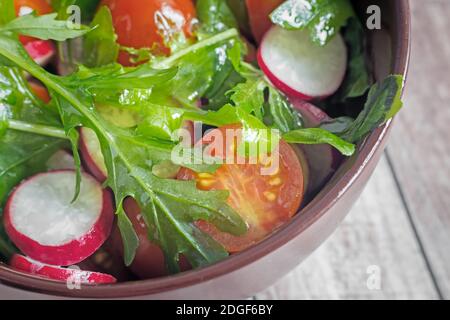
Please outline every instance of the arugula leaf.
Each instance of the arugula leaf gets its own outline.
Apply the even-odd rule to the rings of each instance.
[[[223,126],[229,124],[239,123],[239,117],[237,116],[235,107],[229,104],[228,104],[223,106],[223,107],[216,111],[203,111],[189,110],[184,113],[184,119],[189,120],[195,121],[199,121],[206,124],[218,127]]]
[[[194,238],[192,234],[196,228],[192,223],[199,218],[192,215],[202,213],[201,218],[214,222],[215,219],[220,219],[224,224],[218,227],[227,228],[235,234],[241,234],[246,228],[239,216],[225,202],[226,197],[223,193],[211,192],[203,192],[196,189],[194,183],[185,183],[180,181],[160,179],[151,174],[152,165],[160,162],[165,154],[155,151],[148,140],[140,141],[134,136],[124,135],[104,124],[73,96],[63,93],[70,99],[70,103],[65,103],[61,110],[64,118],[73,119],[74,110],[70,110],[71,105],[83,114],[85,122],[95,130],[100,141],[108,173],[108,179],[107,184],[114,190],[117,203],[121,203],[125,197],[131,196],[137,200],[142,209],[147,222],[150,229],[154,228],[154,241],[161,245],[166,256],[169,270],[173,272],[178,272],[178,254],[183,253],[195,267],[206,265],[226,256],[225,250],[219,250],[218,246],[213,247],[211,239],[207,236]],[[132,262],[136,245],[132,240],[125,248],[125,260],[127,264]],[[126,228],[121,230],[124,239],[133,239],[134,230]],[[126,225],[126,218],[120,205],[118,209],[119,219]],[[72,126],[79,122],[73,121]],[[170,239],[166,238],[170,233]]]
[[[119,46],[117,43],[117,36],[113,24],[111,12],[108,7],[102,6],[97,12],[93,20],[90,25],[92,31],[86,34],[83,40],[83,64],[88,67],[98,67],[116,62],[119,52]]]
[[[177,68],[161,69],[155,69],[149,64],[144,64],[134,68],[128,68],[124,67],[119,64],[110,64],[102,67],[90,69],[81,65],[77,72],[65,78],[62,78],[66,85],[76,88],[82,87],[86,89],[90,89],[94,91],[100,89],[116,90],[133,89],[146,89],[162,82],[167,82],[176,76],[177,72]]]
[[[196,4],[196,9],[197,15],[199,19],[202,24],[202,31],[213,34],[227,30],[231,28],[237,28],[238,26],[236,19],[233,14],[228,5],[226,1],[220,0],[198,0]]]
[[[203,109],[212,110],[218,110],[223,106],[231,102],[229,95],[226,94],[240,83],[244,83],[246,80],[244,76],[238,71],[241,67],[241,62],[243,58],[246,48],[242,42],[236,42],[235,44],[227,49],[227,58],[225,62],[221,67],[217,69],[212,82],[210,86],[203,95],[201,102]]]
[[[266,116],[266,123],[269,116],[272,120],[271,121],[274,127],[278,129],[282,132],[286,132],[300,128],[302,125],[301,119],[298,112],[296,112],[284,96],[282,96],[278,90],[271,86],[268,87],[269,93],[269,100],[268,98],[269,111]]]
[[[166,153],[158,151],[165,148],[150,139],[141,139],[130,131],[111,126],[102,119],[91,106],[93,98],[85,92],[71,88],[59,77],[53,76],[36,64],[23,52],[23,48],[13,39],[0,35],[0,54],[43,82],[50,90],[59,108],[66,132],[70,132],[81,125],[88,127],[95,131],[99,139],[108,173],[107,185],[114,191],[121,234],[124,241],[125,261],[128,265],[133,261],[138,242],[137,236],[122,208],[123,199],[130,196],[136,199],[142,209],[153,240],[163,248],[169,270],[176,272],[179,268],[177,263],[179,254],[184,254],[194,267],[204,266],[219,260],[227,256],[227,252],[208,236],[197,229],[193,222],[199,219],[210,221],[223,231],[238,235],[243,234],[247,228],[241,218],[226,202],[229,193],[222,191],[211,191],[207,192],[196,189],[194,182],[162,179],[152,175],[152,166],[166,159]]]
[[[328,122],[321,123],[320,127],[339,136],[347,141],[355,143],[359,141],[372,131],[393,117],[401,108],[403,104],[401,100],[401,96],[403,85],[403,76],[399,75],[390,75],[381,82],[373,85],[369,92],[367,100],[362,111],[355,120],[348,117],[340,117]]]
[[[0,121],[5,120],[13,119],[35,124],[49,125],[59,127],[60,125],[56,111],[49,106],[46,105],[31,92],[26,81],[20,71],[16,68],[0,66]]]
[[[175,76],[168,81],[159,81],[159,83],[154,85],[149,85],[145,88],[127,88],[126,90],[112,91],[108,88],[103,90],[95,89],[95,98],[97,103],[118,105],[123,106],[135,106],[151,104],[173,107],[184,107],[190,109],[197,109],[199,100],[211,86],[217,75],[224,68],[227,63],[226,57],[227,49],[234,46],[238,38],[238,33],[234,28],[221,33],[198,42],[190,46],[176,52],[168,58],[151,56],[149,60],[146,64],[149,68],[159,69],[163,69],[176,67],[178,70]]]
[[[334,147],[341,152],[344,156],[350,156],[354,154],[355,150],[355,145],[344,140],[333,134],[328,131],[321,128],[307,128],[305,129],[300,129],[289,132],[283,135],[283,139],[288,143],[309,144],[328,144]]]
[[[162,59],[154,59],[150,64],[157,69],[176,65],[178,68],[178,72],[172,80],[153,87],[152,93],[149,99],[151,103],[176,107],[182,106],[187,108],[196,109],[198,100],[203,97],[215,79],[215,75],[223,69],[227,62],[227,50],[235,45],[238,40],[238,33],[234,28],[221,33],[198,42],[197,43],[177,52],[168,58]]]
[[[11,21],[15,18],[14,0],[2,0],[0,3],[0,26],[6,24]]]
[[[36,16],[32,14],[28,14],[17,18],[0,27],[0,32],[14,32],[23,35],[34,37],[43,40],[51,40],[62,41],[82,36],[91,30],[91,29],[85,26],[81,26],[77,29],[69,26],[67,21],[56,20],[57,14],[55,13],[40,16]]]
[[[311,39],[314,43],[323,46],[344,26],[349,18],[355,15],[350,0],[287,0],[276,9],[270,16],[273,23],[290,30],[301,29],[308,29],[310,33]]]
[[[227,59],[224,65],[215,73],[211,84],[204,94],[202,98],[202,108],[209,110],[218,110],[230,102],[230,100],[226,93],[233,89],[237,85],[244,82],[246,80],[240,73],[236,71],[230,59]]]
[[[349,62],[346,76],[336,96],[342,102],[349,98],[353,98],[361,96],[365,94],[372,84],[372,80],[369,74],[365,59],[364,50],[365,40],[364,31],[361,23],[357,17],[353,17],[349,19],[348,23],[343,32],[343,36],[349,49]]]
[[[286,99],[262,77],[248,78],[245,83],[239,84],[229,92],[231,99],[235,106],[241,108],[250,114],[254,114],[257,118],[267,125],[279,130],[284,133],[301,127],[301,121],[298,112],[296,112]]]
[[[401,100],[401,96],[403,85],[403,76],[399,75],[390,75],[380,83],[374,84],[369,91],[368,98],[361,113],[358,116],[345,130],[339,133],[339,136],[348,141],[353,142],[357,142],[369,133],[390,119],[400,110],[403,105]]]
[[[145,136],[158,138],[169,141],[173,139],[174,132],[181,127],[182,123],[184,110],[162,106],[154,105],[149,105],[141,109],[141,115],[144,120],[137,125],[137,133]]]
[[[36,173],[46,169],[46,161],[55,151],[65,146],[65,140],[41,135],[40,130],[35,130],[37,125],[41,129],[47,126],[58,126],[59,122],[57,116],[48,106],[44,106],[31,92],[21,74],[16,68],[0,67],[0,129],[0,165],[0,217],[2,213],[2,209],[11,190],[22,180]],[[0,255],[7,259],[17,251],[8,239],[3,229],[3,224],[0,224]],[[19,130],[11,130],[12,127]],[[14,125],[10,126],[12,121]]]
[[[46,163],[49,157],[58,150],[66,146],[65,140],[51,138],[39,135],[12,130],[7,130],[0,138],[0,218],[1,216],[3,207],[11,190],[24,179],[32,175],[46,170]],[[8,258],[17,251],[7,237],[3,229],[3,224],[0,224],[0,256]]]

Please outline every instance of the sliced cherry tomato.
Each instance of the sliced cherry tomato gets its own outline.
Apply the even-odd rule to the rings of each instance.
[[[260,43],[265,33],[269,30],[272,25],[269,16],[284,0],[246,0],[247,7],[249,16],[250,26],[254,37],[258,44]]]
[[[101,5],[105,5],[109,7],[112,13],[114,26],[118,37],[118,42],[124,46],[136,48],[141,48],[145,47],[152,48],[156,45],[158,50],[164,54],[169,54],[170,50],[164,45],[166,39],[181,32],[185,33],[186,37],[192,37],[192,28],[195,21],[196,12],[192,0],[102,0]],[[119,58],[119,62],[125,65],[130,65],[128,54],[121,52]]]
[[[46,0],[14,0],[15,9],[16,13],[18,16],[31,13],[32,11],[36,11],[37,15],[42,15],[47,14],[52,12],[52,8]]]
[[[150,241],[148,237],[148,230],[143,217],[139,206],[133,198],[126,198],[124,202],[124,209],[126,213],[133,225],[133,227],[137,234],[139,239],[139,246],[137,249],[135,257],[130,267],[131,271],[142,279],[153,278],[168,275],[165,265],[165,259],[162,251],[159,246]],[[116,225],[107,244],[107,250],[113,255],[123,255],[123,246],[121,236],[118,228]],[[181,271],[185,271],[192,268],[186,258],[181,254],[179,263]]]
[[[241,251],[258,242],[285,223],[296,213],[300,206],[304,192],[304,179],[302,167],[300,161],[292,147],[284,141],[280,141],[279,150],[279,165],[271,170],[270,175],[262,175],[263,170],[268,168],[261,163],[253,164],[248,163],[244,164],[223,164],[214,174],[204,173],[197,173],[185,168],[181,169],[178,175],[178,179],[185,180],[196,180],[198,188],[202,190],[227,190],[231,193],[227,201],[241,216],[249,226],[248,232],[242,236],[235,236],[220,231],[213,225],[204,221],[199,221],[195,224],[202,230],[210,235],[219,242],[231,253]],[[238,129],[238,126],[226,126],[214,130],[206,135],[200,143],[206,145],[213,142],[215,136],[220,133],[225,138],[227,129]],[[235,150],[236,141],[228,142],[224,138],[224,148]],[[213,156],[221,156],[225,153],[215,150]]]
[[[14,0],[15,10],[17,16],[21,16],[35,11],[37,15],[42,15],[50,13],[53,11],[51,7],[46,0]],[[21,36],[20,39],[24,45],[31,41],[35,40],[34,38],[25,36]]]
[[[47,89],[43,86],[40,84],[31,81],[29,84],[30,87],[32,92],[40,99],[44,102],[47,103],[49,103],[51,99]]]

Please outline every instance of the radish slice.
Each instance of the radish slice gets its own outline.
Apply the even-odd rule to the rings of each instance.
[[[116,278],[110,275],[102,273],[81,270],[69,268],[65,268],[43,264],[27,257],[18,254],[14,254],[9,263],[11,267],[21,271],[51,279],[67,282],[68,281],[81,284],[109,284],[117,282]]]
[[[344,158],[341,153],[330,145],[322,144],[318,145],[297,145],[303,152],[309,167],[309,178],[307,190],[307,196],[313,195],[319,191],[330,179],[342,162]],[[319,108],[307,102],[297,99],[290,99],[291,102],[295,109],[299,111],[303,118],[306,127],[317,127],[322,123],[332,120],[326,113]]]
[[[32,40],[34,41],[27,42],[24,46],[26,50],[32,59],[41,66],[45,66],[51,59],[55,53],[55,49],[53,44],[51,41],[43,40]]]
[[[80,130],[80,150],[84,165],[91,174],[100,182],[104,182],[107,178],[107,170],[99,141],[94,131],[90,128],[82,127]],[[161,178],[168,179],[172,179],[176,178],[179,169],[180,168],[169,161],[156,164],[153,168],[153,174]],[[193,123],[186,121],[183,126],[185,128],[191,132],[192,139],[194,139],[193,130]]]
[[[75,162],[73,156],[68,151],[64,150],[59,150],[53,154],[47,161],[46,165],[48,170],[50,171],[59,170],[75,170]]]
[[[258,53],[258,62],[262,70],[273,84],[279,89],[288,95],[308,100],[315,98],[323,98],[331,95],[336,92],[343,80],[346,72],[347,64],[347,50],[344,42],[340,34],[336,35],[326,46],[319,46],[313,43],[310,39],[308,31],[304,30],[289,31],[277,26],[273,26],[266,34],[260,47]]]
[[[101,149],[100,143],[94,131],[90,128],[82,127],[80,130],[80,149],[84,164],[87,169],[98,181],[103,182],[107,179],[107,170],[104,159]]]
[[[72,199],[74,195],[76,172],[72,170],[61,170],[36,175],[25,181],[17,187],[7,201],[4,217],[5,229],[10,238],[21,251],[33,259],[48,264],[60,266],[72,265],[84,260],[95,252],[105,241],[110,233],[114,217],[113,204],[111,193],[107,190],[103,190],[101,185],[93,178],[85,173],[82,173],[80,193],[76,201],[72,203]]]

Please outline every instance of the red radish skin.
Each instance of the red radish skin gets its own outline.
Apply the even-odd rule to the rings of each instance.
[[[26,50],[32,59],[37,63],[42,66],[48,64],[55,54],[55,47],[51,41],[43,40],[32,40],[34,41],[27,42],[24,46]]]
[[[83,161],[84,166],[98,181],[103,183],[107,178],[107,170],[102,152],[101,151],[100,143],[94,131],[83,126],[80,130],[80,150]],[[186,121],[183,123],[183,127],[191,132],[193,132],[193,121]],[[192,139],[194,139],[193,133],[191,134]],[[172,177],[173,179],[176,175]]]
[[[51,189],[46,178],[54,179],[53,187],[60,181],[69,177],[75,182],[75,171],[71,170],[61,170],[38,174],[21,183],[13,192],[9,198],[5,207],[4,222],[5,229],[11,240],[23,253],[33,259],[47,264],[59,266],[65,266],[77,264],[93,254],[106,240],[110,234],[114,217],[113,201],[112,196],[109,190],[103,190],[98,182],[92,177],[82,172],[82,190],[78,201],[92,201],[86,198],[88,194],[98,193],[100,204],[98,210],[98,217],[91,225],[88,230],[81,235],[60,244],[42,244],[36,239],[39,235],[33,238],[18,230],[29,226],[15,226],[14,219],[19,213],[14,214],[14,210],[20,210],[20,203],[24,203],[22,192],[26,194],[30,191],[23,188],[36,188],[36,184],[41,184],[40,188],[49,188],[49,192],[56,192],[55,189]],[[90,189],[83,193],[83,183]],[[50,198],[46,203],[50,203],[55,200]],[[62,197],[61,195],[55,194],[54,196]],[[46,229],[41,231],[45,234]],[[70,195],[69,204],[72,195]]]
[[[309,178],[307,192],[307,196],[312,196],[316,193],[328,182],[339,167],[344,159],[341,153],[330,145],[322,144],[318,145],[297,145],[302,150],[309,168]],[[324,111],[310,103],[294,98],[290,98],[290,101],[294,107],[302,116],[306,127],[317,127],[322,123],[332,120]]]
[[[289,100],[292,104],[295,109],[300,112],[307,128],[316,127],[325,122],[328,122],[332,120],[332,118],[322,110],[318,107],[309,102],[303,100],[298,98],[289,98]]]
[[[21,42],[24,46],[28,53],[35,61],[37,63],[43,66],[46,65],[55,54],[55,49],[52,41],[46,40],[40,40],[32,37],[20,35],[19,38]],[[53,10],[48,1],[44,0],[13,0],[14,4],[15,12],[17,16],[22,16],[30,14],[34,11],[38,16],[51,13]]]
[[[309,101],[314,99],[314,97],[303,94],[294,89],[283,82],[274,75],[265,63],[262,57],[261,50],[258,50],[257,54],[257,58],[258,64],[263,72],[274,86],[284,93],[289,96],[294,96],[305,101]]]
[[[285,30],[278,26],[273,26],[266,34],[258,50],[258,63],[268,79],[280,90],[289,96],[304,100],[321,99],[328,97],[337,91],[344,79],[347,67],[347,49],[341,34],[336,35],[326,46],[319,46],[311,41],[309,34],[306,30]]]
[[[54,280],[66,282],[69,281],[80,281],[80,284],[111,284],[117,282],[116,278],[110,275],[103,273],[87,271],[69,268],[64,268],[40,263],[29,258],[18,254],[14,254],[9,263],[11,267],[24,272]]]
[[[84,128],[80,128],[80,150],[84,165],[89,173],[90,172],[100,183],[106,181],[107,177],[107,171],[104,160],[103,155],[100,148],[100,143],[94,131],[88,128]]]

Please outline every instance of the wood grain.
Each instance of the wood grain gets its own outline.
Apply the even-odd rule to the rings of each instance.
[[[434,299],[438,297],[427,269],[397,189],[389,167],[385,157],[383,157],[372,178],[350,214],[334,234],[318,250],[293,272],[264,292],[256,296],[257,299]],[[369,290],[366,283],[369,276],[367,268],[374,265],[378,266],[381,273],[381,290]]]
[[[405,108],[397,119],[388,148],[388,152],[403,192],[404,198],[438,286],[444,298],[450,299],[450,104],[450,45],[448,33],[450,29],[450,1],[434,0],[426,1],[412,0],[413,22],[413,35],[412,54],[405,98]]]

